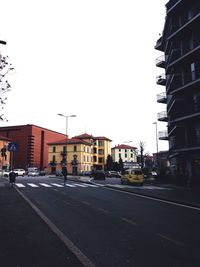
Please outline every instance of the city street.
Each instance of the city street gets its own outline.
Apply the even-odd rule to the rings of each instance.
[[[74,181],[67,181],[67,185],[63,186],[62,179],[54,177],[43,177],[37,178],[24,177],[18,178],[15,187],[18,192],[32,207],[40,217],[51,229],[65,245],[67,249],[79,256],[79,259],[83,266],[121,266],[200,266],[200,259],[199,250],[200,236],[198,235],[200,222],[200,209],[192,207],[170,203],[145,197],[141,195],[136,195],[126,191],[110,188],[98,181],[94,184],[83,183]],[[37,261],[34,266],[41,266],[39,257],[37,265]],[[152,193],[157,188],[150,185]],[[20,257],[25,257],[22,251]],[[166,192],[171,191],[166,188]]]

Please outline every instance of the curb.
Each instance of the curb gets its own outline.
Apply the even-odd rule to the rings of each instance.
[[[124,189],[122,188],[118,188],[111,185],[105,185],[103,186],[109,188],[119,191],[129,192],[128,193],[136,195],[141,196],[147,197],[152,199],[164,201],[174,203],[178,205],[178,204],[181,205],[186,206],[197,209],[198,210],[200,210],[200,205],[193,203],[188,202],[183,200],[184,201],[180,200],[175,200],[163,197],[157,196],[155,196],[147,194],[141,192],[141,193],[131,191],[125,188]]]

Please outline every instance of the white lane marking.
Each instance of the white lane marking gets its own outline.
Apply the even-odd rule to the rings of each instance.
[[[91,184],[87,184],[87,186],[92,187],[96,187],[97,188],[99,186]]]
[[[102,187],[106,186],[108,184],[101,184],[95,183],[95,186],[96,184],[99,188],[99,186]]]
[[[65,184],[65,186],[72,187],[77,187],[75,185],[69,184]]]
[[[156,235],[171,242],[173,243],[181,246],[185,246],[185,244],[181,242],[174,239],[168,237],[164,235],[157,233]]]
[[[38,183],[41,185],[45,187],[53,187],[51,185],[43,183]]]
[[[51,185],[53,185],[57,187],[65,187],[63,185],[55,183],[51,183]]]
[[[127,219],[123,217],[120,217],[120,219],[126,222],[135,226],[137,226],[137,224],[131,220]]]
[[[102,208],[97,208],[98,210],[107,214],[111,213],[110,212]]]
[[[31,183],[27,183],[29,186],[34,187],[40,187],[38,185]]]
[[[87,187],[87,186],[80,184],[78,184],[74,183],[74,185],[81,187]]]
[[[104,187],[104,189],[110,190],[121,193],[130,195],[134,196],[132,195],[142,198],[149,199],[155,201],[164,203],[169,204],[176,206],[187,208],[195,210],[200,211],[200,208],[192,206],[186,205],[187,204],[182,204],[175,202],[167,200],[163,200],[155,197],[146,196],[138,193],[139,194],[131,192],[130,192],[119,190],[109,187]]]
[[[153,186],[142,186],[126,185],[110,184],[106,184],[107,186],[111,186],[117,188],[129,188],[136,189],[145,190],[143,189],[148,190],[173,190],[172,188],[168,188]]]
[[[21,196],[31,207],[38,215],[49,227],[58,237],[65,245],[80,261],[85,267],[96,267],[94,263],[76,246],[75,245],[62,231],[58,229],[56,225],[38,208],[17,188],[15,188],[16,190]]]
[[[80,202],[86,205],[90,206],[90,203],[86,201],[82,201]]]
[[[16,186],[20,188],[24,188],[25,186],[23,184],[19,183],[15,183]]]

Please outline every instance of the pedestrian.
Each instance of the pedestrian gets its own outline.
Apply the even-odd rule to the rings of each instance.
[[[62,168],[62,172],[64,179],[64,186],[66,183],[67,177],[68,171],[67,173],[67,168],[65,167]]]
[[[13,185],[15,184],[16,174],[13,170],[9,173],[9,179],[10,185],[14,186]]]

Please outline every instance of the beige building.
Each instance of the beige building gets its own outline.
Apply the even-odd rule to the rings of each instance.
[[[66,166],[69,173],[75,173],[73,174],[81,173],[85,171],[90,171],[94,169],[104,169],[105,167],[106,161],[108,154],[111,154],[111,140],[105,137],[95,137],[91,135],[85,134],[84,134],[70,138],[64,139],[59,141],[48,143],[48,172],[52,173],[53,172],[61,170],[63,166]]]
[[[112,151],[112,158],[114,162],[119,162],[120,157],[121,158],[123,162],[127,162],[128,163],[133,162],[137,162],[137,148],[135,147],[123,144],[121,144],[116,146],[111,149]]]

